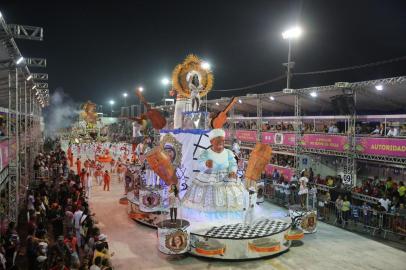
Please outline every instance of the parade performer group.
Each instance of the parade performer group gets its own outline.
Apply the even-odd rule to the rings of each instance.
[[[97,143],[83,143],[81,144],[77,144],[69,145],[67,151],[70,167],[76,166],[76,170],[80,177],[82,186],[86,191],[86,196],[90,198],[93,185],[93,180],[95,180],[98,186],[103,186],[104,191],[110,191],[111,175],[112,173],[117,172],[119,182],[124,182],[125,174],[127,170],[127,166],[129,163],[128,154],[130,151],[127,146],[121,143],[103,143],[105,144]],[[82,158],[81,155],[87,157],[86,159]],[[74,164],[74,156],[76,156],[76,160]],[[101,162],[104,160],[109,162]]]

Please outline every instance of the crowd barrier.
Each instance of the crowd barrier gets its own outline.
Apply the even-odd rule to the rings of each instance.
[[[332,191],[334,188],[321,185],[317,185],[317,194],[310,193],[307,197],[307,203],[309,207],[316,207],[318,211],[318,219],[326,223],[347,229],[358,233],[369,234],[374,237],[379,237],[399,242],[406,245],[406,212],[402,213],[394,213],[378,211],[375,197],[372,201],[364,196],[355,196],[359,194],[352,193],[349,199],[352,204],[350,210],[346,211],[337,208],[334,201],[325,201],[325,197],[321,192]],[[271,181],[265,183],[265,187],[264,194],[266,199],[277,205],[288,208],[291,204],[300,204],[298,191],[292,189],[289,185],[277,184]]]

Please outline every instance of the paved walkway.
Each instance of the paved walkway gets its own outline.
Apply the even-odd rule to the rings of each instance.
[[[101,229],[103,233],[107,234],[110,248],[115,254],[112,260],[116,269],[128,270],[147,269],[178,269],[260,269],[297,270],[301,269],[322,270],[329,269],[342,270],[375,269],[406,270],[406,253],[383,244],[344,230],[319,222],[318,232],[312,235],[306,235],[302,246],[293,247],[286,253],[270,259],[264,259],[251,261],[235,262],[216,261],[187,256],[180,258],[171,258],[160,253],[157,248],[157,238],[155,230],[141,225],[128,218],[126,212],[126,206],[119,204],[119,200],[123,193],[123,185],[117,182],[117,178],[114,176],[110,192],[104,191],[99,186],[95,186],[92,193],[91,206],[95,213]],[[272,206],[277,211],[282,211],[278,206]]]

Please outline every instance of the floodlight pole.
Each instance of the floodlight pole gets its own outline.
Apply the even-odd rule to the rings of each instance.
[[[288,38],[288,53],[287,70],[287,89],[290,89],[291,70],[291,38]]]

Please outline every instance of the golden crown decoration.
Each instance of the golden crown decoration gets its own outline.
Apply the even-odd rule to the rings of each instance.
[[[190,80],[194,74],[198,75],[199,80],[201,85],[202,85],[202,89],[199,93],[200,97],[204,97],[213,87],[214,77],[210,69],[202,67],[203,61],[195,55],[191,54],[186,57],[186,58],[182,64],[178,64],[174,69],[172,75],[173,88],[179,95],[190,98],[191,92],[189,85]]]

